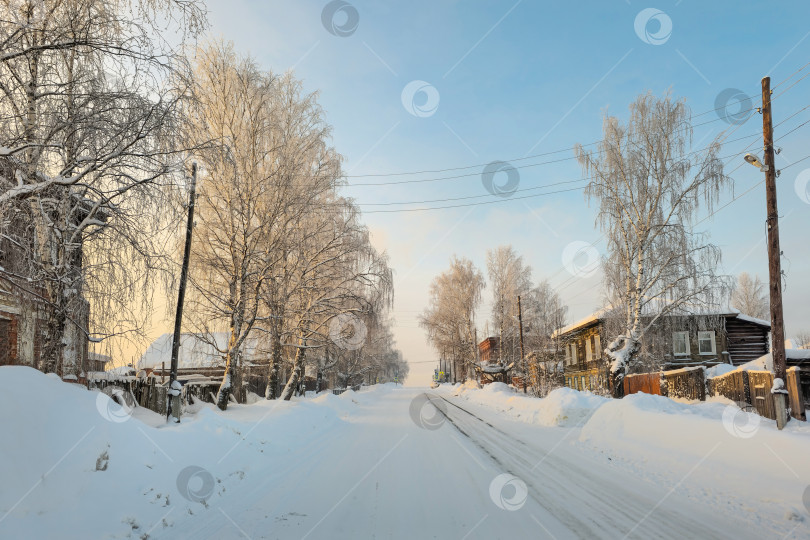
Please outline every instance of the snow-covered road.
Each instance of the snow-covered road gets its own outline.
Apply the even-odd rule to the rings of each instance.
[[[615,402],[565,389],[544,400],[529,399],[493,385],[484,390],[443,387],[433,390],[385,386],[288,402],[267,402],[234,406],[224,413],[206,407],[170,427],[138,408],[133,416],[116,417],[107,397],[66,384],[33,370],[4,368],[0,383],[0,418],[8,436],[0,438],[0,538],[280,539],[441,538],[808,538],[810,525],[801,492],[810,481],[810,433],[805,424],[794,424],[784,434],[763,423],[754,437],[732,437],[718,419],[725,404],[683,405],[653,395]],[[15,405],[33,394],[41,397],[21,415]]]
[[[296,455],[268,467],[288,468],[280,480],[272,472],[265,481],[221,501],[223,513],[211,512],[189,529],[191,537],[232,537],[236,526],[249,538],[690,538],[768,538],[770,532],[740,521],[738,515],[724,514],[721,508],[707,508],[678,492],[678,483],[656,484],[611,467],[573,444],[577,429],[535,427],[503,418],[493,411],[421,389],[399,388],[364,404],[363,393],[355,394],[355,407],[343,429],[325,435],[308,454]]]

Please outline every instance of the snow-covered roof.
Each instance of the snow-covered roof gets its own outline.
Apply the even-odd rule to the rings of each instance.
[[[734,318],[768,328],[770,328],[770,322],[765,320],[752,317],[744,314],[735,308],[728,308],[713,310],[702,310],[700,309],[692,310],[682,313],[678,312],[669,314],[669,316],[691,316],[695,315],[716,316],[722,316],[730,318]],[[605,318],[605,316],[610,310],[610,308],[601,308],[595,312],[572,324],[557,330],[551,336],[556,337],[594,324]]]
[[[97,362],[102,361],[106,363],[112,360],[111,356],[98,353],[89,350],[88,355],[88,359],[92,361],[96,361]]]
[[[556,337],[587,326],[599,322],[609,310],[609,308],[601,308],[595,312],[576,322],[561,328],[553,332],[552,337]]]
[[[131,367],[127,366],[123,366],[104,371],[91,371],[86,374],[87,379],[93,381],[128,381],[135,380],[136,376],[135,370]]]
[[[216,347],[203,340],[203,336],[192,333],[181,334],[180,345],[178,356],[178,369],[189,368],[224,367],[224,355],[218,350],[226,350],[230,334],[226,332],[219,332],[206,336],[214,341]],[[149,346],[138,362],[138,369],[154,368],[159,367],[164,363],[168,369],[170,364],[173,334],[168,333],[160,336]],[[252,361],[258,357],[258,340],[249,338],[245,343],[243,351],[243,359],[248,362]]]
[[[765,327],[770,328],[770,321],[765,320],[756,318],[743,314],[737,310],[733,310],[736,311],[736,319],[753,323]]]

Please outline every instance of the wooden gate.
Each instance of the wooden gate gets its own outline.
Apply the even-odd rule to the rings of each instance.
[[[624,396],[640,392],[655,395],[662,395],[661,388],[661,375],[658,371],[651,373],[633,374],[625,376],[623,381],[624,389]]]

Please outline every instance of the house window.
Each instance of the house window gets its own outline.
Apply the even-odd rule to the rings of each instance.
[[[586,347],[585,358],[586,356],[586,362],[590,362],[593,360],[592,359],[591,337],[587,338],[585,343]]]
[[[688,332],[673,332],[673,351],[675,356],[687,356],[691,354],[690,351],[689,336]]]
[[[702,355],[711,355],[716,354],[715,333],[714,331],[698,331],[698,337],[699,353]]]
[[[596,358],[601,358],[602,355],[600,339],[600,335],[595,333],[594,338],[594,354]]]
[[[580,377],[580,389],[583,390],[587,390],[586,382],[586,378],[584,375]]]
[[[576,343],[572,343],[571,345],[572,359],[572,364],[576,364],[577,362],[577,350]]]
[[[567,387],[571,387],[571,379],[570,377],[566,377],[566,385]]]

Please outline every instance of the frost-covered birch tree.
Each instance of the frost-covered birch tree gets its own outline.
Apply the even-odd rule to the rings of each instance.
[[[770,313],[768,291],[761,279],[757,276],[752,277],[749,273],[744,272],[739,275],[736,283],[733,288],[731,296],[731,306],[739,310],[744,314],[757,318],[766,320],[770,320]]]
[[[197,49],[193,82],[194,98],[188,110],[188,121],[184,130],[188,146],[198,147],[196,154],[201,166],[198,210],[198,230],[191,255],[190,278],[192,286],[190,300],[192,324],[199,330],[203,339],[216,346],[215,332],[227,331],[227,346],[219,345],[225,364],[225,374],[217,396],[217,406],[226,410],[230,395],[241,388],[241,364],[245,344],[263,314],[263,295],[273,267],[283,262],[286,224],[296,212],[298,186],[281,172],[278,151],[286,143],[276,127],[279,110],[283,105],[275,76],[261,71],[253,60],[237,55],[230,44],[213,43]]]
[[[368,231],[360,222],[358,209],[348,200],[338,197],[321,201],[321,207],[311,209],[312,228],[321,234],[311,234],[296,246],[296,267],[300,275],[290,306],[291,345],[295,352],[289,377],[280,397],[289,401],[302,378],[308,350],[325,348],[329,340],[348,353],[357,351],[364,346],[369,319],[378,316],[392,305],[393,299],[393,286],[392,273],[385,255],[377,252],[370,243]],[[331,322],[340,317],[348,317],[352,324],[334,326]]]
[[[492,311],[491,315],[493,327],[498,331],[500,354],[504,360],[514,360],[519,357],[519,348],[518,341],[519,333],[517,300],[518,296],[526,297],[532,288],[531,267],[525,264],[522,258],[511,245],[498,247],[487,251],[487,270],[492,296]]]
[[[66,375],[79,375],[78,355],[88,336],[89,301],[93,306],[93,322],[99,335],[107,336],[138,328],[139,320],[127,307],[146,287],[159,264],[159,246],[153,242],[165,220],[152,211],[153,219],[143,219],[144,214],[162,202],[162,188],[177,172],[177,151],[173,145],[176,114],[183,93],[172,85],[172,75],[184,62],[162,37],[159,26],[174,18],[180,31],[195,33],[204,26],[204,14],[197,2],[86,0],[17,0],[0,2],[0,233],[15,261],[3,261],[2,280],[11,285],[22,304],[33,303],[38,309],[24,310],[22,326],[42,325],[42,369]],[[23,345],[23,357],[34,348]]]
[[[624,376],[634,366],[644,334],[664,315],[717,306],[726,295],[727,279],[717,274],[721,250],[709,242],[706,235],[694,229],[693,224],[700,210],[711,211],[720,194],[730,181],[718,156],[720,143],[718,138],[703,151],[692,151],[691,113],[684,101],[675,99],[668,95],[658,98],[649,93],[639,96],[630,106],[630,117],[626,124],[606,113],[603,123],[603,139],[592,152],[578,146],[575,153],[590,180],[585,196],[598,204],[598,223],[606,235],[608,253],[603,262],[609,299],[619,314],[622,330],[608,342],[606,353],[611,360],[611,380],[613,395],[620,395]]]
[[[428,340],[438,352],[452,359],[456,376],[477,368],[477,351],[475,313],[480,304],[485,282],[483,274],[470,260],[453,256],[448,270],[435,277],[430,286],[429,304],[420,317],[419,325],[426,331]]]

